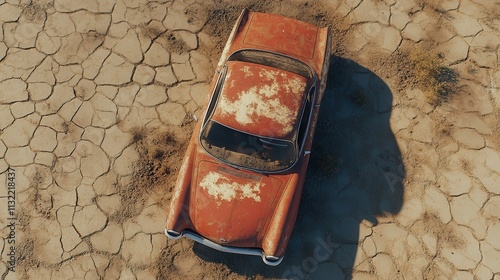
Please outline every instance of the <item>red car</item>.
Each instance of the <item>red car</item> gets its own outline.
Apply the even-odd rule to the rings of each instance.
[[[296,219],[321,102],[324,92],[329,64],[331,36],[329,28],[319,28],[310,24],[281,16],[243,10],[228,39],[211,86],[210,97],[203,109],[204,114],[197,124],[187,149],[173,194],[165,228],[166,236],[174,239],[185,236],[205,245],[224,252],[261,256],[267,265],[277,265],[282,261]]]

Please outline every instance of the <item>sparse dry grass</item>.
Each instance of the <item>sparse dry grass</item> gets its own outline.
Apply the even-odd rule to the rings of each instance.
[[[435,104],[442,102],[447,96],[455,91],[456,86],[458,79],[458,74],[453,70],[444,66],[443,67],[443,62],[439,55],[431,51],[426,51],[419,49],[414,49],[408,55],[415,77],[417,85],[425,92],[428,97],[430,102]]]

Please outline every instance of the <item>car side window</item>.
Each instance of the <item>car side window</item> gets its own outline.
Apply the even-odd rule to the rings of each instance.
[[[218,97],[219,94],[224,82],[226,74],[226,67],[224,64],[224,66],[220,73],[218,78],[217,83],[214,89],[214,93],[213,93],[209,104],[206,113],[203,123],[205,125],[210,118],[212,114],[217,103]]]
[[[312,110],[313,105],[312,103],[314,99],[314,95],[316,90],[315,86],[312,86],[309,91],[306,100],[306,102],[299,129],[298,140],[298,148],[300,152],[300,148],[301,149],[307,135],[308,128]]]

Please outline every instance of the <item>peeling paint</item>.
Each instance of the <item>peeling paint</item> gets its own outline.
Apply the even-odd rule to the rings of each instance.
[[[261,65],[239,62],[235,63],[228,63],[228,71],[226,77],[226,83],[223,87],[214,117],[218,121],[231,127],[258,135],[266,127],[272,128],[271,135],[262,135],[272,137],[289,137],[297,123],[304,99],[307,82],[306,78],[290,72]]]
[[[208,194],[220,200],[231,201],[235,199],[241,199],[248,198],[252,199],[257,202],[261,202],[260,192],[261,182],[252,182],[244,184],[241,184],[233,181],[227,177],[219,173],[211,171],[206,175],[200,183],[200,187],[207,190]],[[220,205],[221,201],[217,201],[218,205]]]
[[[249,77],[253,76],[253,72],[250,71],[250,67],[248,66],[244,66],[241,70],[245,73],[245,77]]]
[[[237,122],[243,125],[246,125],[252,123],[252,115],[261,116],[267,116],[272,118],[277,122],[283,124],[284,128],[286,134],[290,128],[288,122],[293,118],[294,112],[285,106],[277,99],[271,99],[265,103],[261,101],[260,95],[270,96],[274,95],[277,91],[276,87],[270,86],[264,86],[259,89],[256,85],[248,90],[240,93],[239,95],[239,99],[233,102],[229,101],[226,97],[222,97],[220,101],[220,106],[223,114],[227,114],[234,115]]]

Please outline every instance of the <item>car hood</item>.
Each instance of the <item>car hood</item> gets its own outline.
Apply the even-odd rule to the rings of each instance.
[[[232,246],[253,247],[258,245],[262,238],[269,220],[273,214],[283,188],[283,182],[277,178],[253,172],[239,170],[214,162],[202,160],[195,169],[195,180],[193,180],[191,202],[192,208],[191,218],[196,231],[211,240],[223,245]]]

